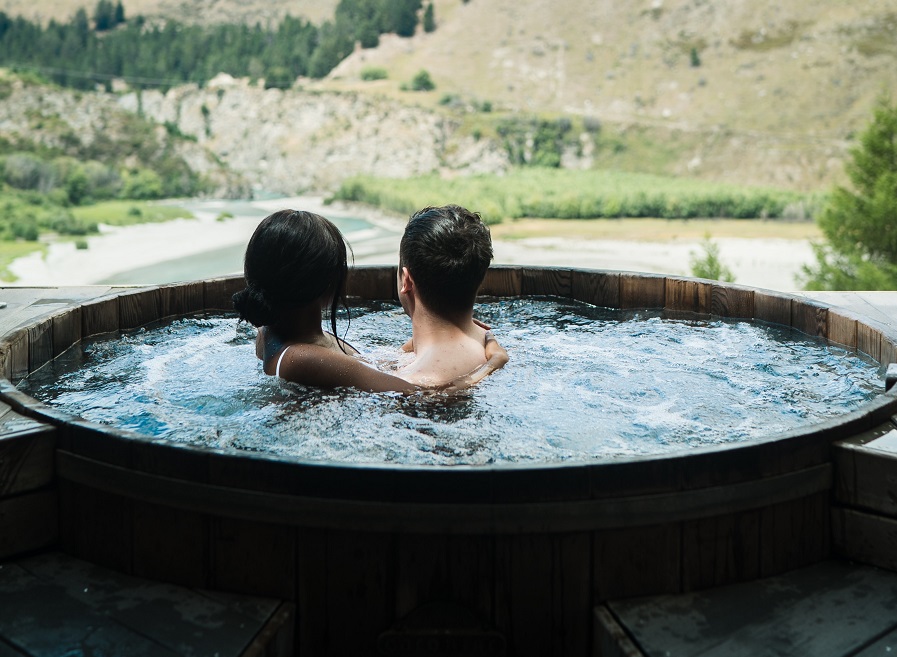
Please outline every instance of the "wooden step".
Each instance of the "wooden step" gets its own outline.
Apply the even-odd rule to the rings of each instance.
[[[185,588],[123,575],[57,552],[52,552],[0,564],[0,657],[46,657],[64,655],[97,655],[223,657],[287,656],[293,654],[294,605],[277,600],[231,595]]]

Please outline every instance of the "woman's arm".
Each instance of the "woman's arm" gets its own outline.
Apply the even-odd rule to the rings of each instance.
[[[417,391],[419,388],[402,379],[377,370],[351,356],[317,345],[295,344],[290,346],[280,365],[280,375],[283,379],[305,385],[330,388],[344,386],[377,392],[394,391],[409,393]]]

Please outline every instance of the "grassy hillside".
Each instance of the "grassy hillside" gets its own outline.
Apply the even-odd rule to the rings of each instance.
[[[637,2],[553,0],[434,0],[438,30],[409,40],[385,38],[378,49],[358,51],[331,74],[330,86],[364,88],[358,77],[366,67],[385,67],[390,79],[375,83],[381,93],[402,95],[398,87],[422,67],[428,70],[438,89],[414,100],[436,104],[446,92],[492,103],[497,110],[577,114],[596,118],[617,131],[643,130],[662,148],[671,141],[679,142],[677,155],[665,170],[669,173],[814,189],[837,178],[848,141],[870,118],[873,101],[880,92],[897,88],[897,0],[795,0],[786,4],[771,0],[644,0]]]
[[[592,166],[804,190],[820,190],[843,180],[843,162],[854,134],[868,122],[876,96],[897,86],[897,0],[792,0],[784,4],[774,0],[639,0],[632,2],[562,0],[434,0],[437,30],[407,39],[385,34],[377,49],[358,49],[323,81],[304,84],[307,89],[355,90],[365,94],[384,95],[456,115],[472,134],[493,136],[494,120],[480,112],[465,112],[463,107],[491,106],[493,115],[578,116],[600,126],[604,149]],[[319,22],[332,16],[338,0],[194,0],[125,0],[126,13],[204,22],[223,21],[270,22],[289,12]],[[0,10],[31,16],[66,18],[80,4],[92,10],[91,0],[0,0]],[[437,86],[433,92],[415,93],[401,90],[424,68]],[[387,79],[363,81],[364,70],[383,68]],[[440,104],[450,97],[461,102]]]

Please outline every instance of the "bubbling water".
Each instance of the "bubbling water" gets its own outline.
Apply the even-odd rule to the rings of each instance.
[[[264,374],[254,352],[255,330],[227,316],[180,319],[164,326],[74,348],[22,381],[20,388],[39,400],[92,421],[157,437],[220,449],[256,451],[309,460],[363,463],[398,463],[440,465],[580,461],[672,452],[699,446],[753,440],[816,423],[854,409],[884,390],[878,365],[849,352],[777,327],[744,322],[663,319],[659,313],[614,311],[567,300],[541,298],[492,301],[478,304],[475,315],[490,324],[512,358],[508,365],[471,390],[457,396],[368,393],[350,389],[320,390],[286,383]],[[410,321],[393,303],[371,302],[353,309],[347,339],[382,370],[397,366],[399,347],[410,335]]]

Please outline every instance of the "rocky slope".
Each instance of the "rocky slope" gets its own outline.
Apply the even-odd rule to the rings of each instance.
[[[229,168],[249,179],[256,188],[286,193],[331,189],[347,176],[360,173],[392,177],[405,177],[446,169],[468,173],[502,171],[507,165],[507,156],[495,143],[460,133],[457,122],[443,115],[390,100],[361,94],[268,89],[223,74],[201,89],[191,84],[166,91],[129,92],[116,99],[118,106],[161,123],[174,123],[182,133],[196,137],[198,145],[215,153]]]

